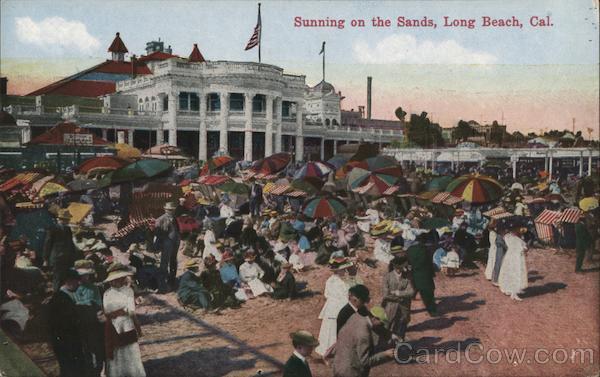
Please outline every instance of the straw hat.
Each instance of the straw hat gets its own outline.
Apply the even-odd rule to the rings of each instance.
[[[175,203],[171,202],[167,202],[164,206],[163,208],[166,210],[175,210],[176,208],[176,207]]]
[[[187,261],[184,266],[186,268],[184,269],[188,269],[199,268],[200,266],[199,261],[196,259],[191,259]]]
[[[104,281],[104,282],[108,282],[116,280],[125,277],[134,275],[133,274],[133,272],[126,266],[118,262],[115,262],[108,268],[107,273],[108,271],[108,276]]]
[[[81,275],[95,274],[95,270],[94,263],[90,260],[84,259],[82,260],[77,260],[74,264],[74,269]]]
[[[299,345],[307,346],[311,347],[315,347],[319,345],[319,341],[309,332],[305,330],[301,330],[289,334],[294,344]]]
[[[371,308],[370,312],[372,316],[378,319],[386,325],[386,327],[389,322],[389,320],[384,309],[380,306],[373,306],[375,307]]]

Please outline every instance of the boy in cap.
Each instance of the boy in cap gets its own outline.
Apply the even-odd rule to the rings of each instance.
[[[350,288],[348,292],[348,303],[339,311],[337,318],[337,331],[338,335],[342,328],[353,314],[357,313],[363,316],[369,315],[366,305],[370,300],[370,293],[368,288],[361,283]]]
[[[375,353],[375,348],[377,344],[378,334],[389,323],[385,311],[382,307],[376,306],[371,309],[365,316],[358,313],[354,313],[339,333],[335,348],[335,354],[333,364],[333,375],[336,377],[368,377],[371,367],[379,363],[385,359],[393,356],[394,349],[389,349],[383,352]]]
[[[301,330],[290,334],[294,351],[292,355],[288,360],[284,366],[283,373],[283,377],[312,377],[312,374],[306,358],[311,355],[315,347],[319,345],[318,341],[309,331]]]

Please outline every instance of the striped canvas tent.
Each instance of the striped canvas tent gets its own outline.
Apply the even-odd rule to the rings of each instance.
[[[440,204],[452,205],[460,203],[463,199],[464,198],[457,197],[448,192],[441,192],[437,194],[431,199],[432,204],[433,203]]]
[[[539,240],[544,243],[552,243],[555,241],[552,227],[553,227],[562,214],[558,211],[553,211],[545,209],[534,221]]]
[[[497,220],[514,216],[515,215],[507,211],[502,207],[497,207],[495,208],[490,210],[483,213],[483,215],[491,218],[492,219]]]

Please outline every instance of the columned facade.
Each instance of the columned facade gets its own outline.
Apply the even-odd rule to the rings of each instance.
[[[302,109],[303,105],[303,101],[297,101],[296,104],[296,150],[295,148],[296,161],[304,161],[304,148],[303,113]]]
[[[199,152],[198,159],[201,161],[206,161],[208,158],[207,147],[207,126],[206,122],[207,110],[207,96],[205,92],[200,95],[200,104],[199,102],[200,109],[199,142]]]
[[[255,94],[251,92],[246,92],[248,93],[244,93],[244,112],[245,118],[244,141],[244,161],[252,161],[253,151],[252,152],[253,144],[253,127],[253,101]]]
[[[275,100],[276,105],[275,106],[275,120],[276,118],[275,125],[276,130],[275,143],[275,153],[278,153],[282,152],[282,140],[283,136],[282,131],[282,98],[278,96]]]
[[[228,153],[228,128],[229,106],[229,93],[225,92],[219,93],[220,103],[220,112],[219,135],[219,151],[226,154]]]

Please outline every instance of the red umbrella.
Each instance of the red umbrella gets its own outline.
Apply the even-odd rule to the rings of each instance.
[[[291,155],[287,153],[277,153],[267,157],[266,157],[253,163],[251,170],[252,170],[258,173],[269,174],[273,174],[278,172],[282,170],[287,166],[291,159]]]
[[[94,169],[101,169],[114,170],[119,169],[129,164],[130,162],[121,158],[113,156],[102,156],[91,158],[86,160],[78,166],[76,170],[80,173],[86,174],[90,171]]]
[[[209,159],[202,167],[199,174],[200,176],[214,173],[218,170],[225,167],[235,161],[232,157],[226,155],[224,156],[220,156]]]

